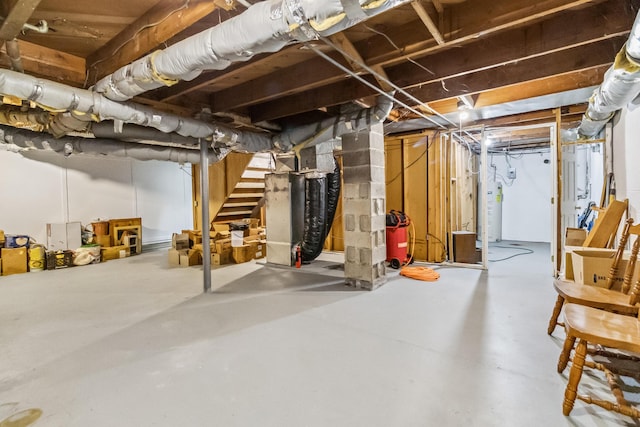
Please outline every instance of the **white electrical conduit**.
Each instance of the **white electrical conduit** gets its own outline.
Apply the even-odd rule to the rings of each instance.
[[[276,52],[291,42],[312,40],[320,35],[325,36],[333,34],[410,0],[266,0],[252,5],[241,14],[205,31],[185,39],[163,50],[156,51],[116,71],[97,82],[93,90],[113,100],[124,101],[158,87],[170,86],[181,80],[193,80],[205,70],[223,70],[235,62],[247,61],[258,53]]]
[[[0,144],[12,145],[18,147],[19,151],[26,151],[30,150],[54,152],[64,156],[81,155],[120,157],[126,157],[144,161],[149,160],[171,161],[182,164],[187,163],[200,163],[200,151],[189,149],[133,143],[104,139],[92,139],[77,137],[65,137],[58,139],[46,134],[0,125]],[[214,163],[223,158],[226,153],[218,154],[211,152],[209,156],[209,162]]]
[[[593,137],[599,133],[616,112],[634,100],[640,93],[640,12],[636,17],[627,42],[615,59],[614,63],[606,72],[603,82],[595,91],[589,102],[588,108],[578,129],[578,134],[587,137]]]

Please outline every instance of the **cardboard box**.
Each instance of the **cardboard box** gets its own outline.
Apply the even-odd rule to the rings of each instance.
[[[168,263],[170,267],[176,267],[180,266],[180,255],[181,251],[171,248],[168,252]]]
[[[616,251],[615,249],[593,248],[577,246],[564,246],[564,263],[563,267],[564,271],[564,279],[572,281],[575,280],[574,274],[573,261],[572,255],[574,251],[605,251],[611,253],[613,258]]]
[[[567,227],[565,233],[565,246],[582,246],[587,237],[587,230],[579,228],[575,228]]]
[[[189,235],[186,233],[173,233],[172,236],[172,248],[178,250],[182,250],[189,249]]]
[[[101,249],[102,261],[112,260],[115,259],[124,258],[130,256],[130,248],[125,245],[121,245],[117,246],[114,246]]]
[[[198,230],[182,230],[182,234],[186,234],[188,235],[189,243],[189,248],[193,248],[194,245],[202,243],[202,232]]]
[[[232,251],[230,247],[229,249],[224,251],[220,253],[213,253],[211,256],[211,263],[214,265],[221,265],[230,264],[232,260]]]
[[[256,259],[260,259],[266,257],[267,249],[266,240],[261,241],[257,242],[255,255],[254,258]]]
[[[229,224],[227,223],[221,223],[213,222],[211,225],[211,229],[216,232],[228,232],[230,231]]]
[[[70,222],[68,223],[54,223],[46,224],[47,244],[47,249],[51,251],[68,250],[74,250],[82,246],[81,229],[81,222]]]
[[[605,287],[607,279],[609,275],[615,252],[610,250],[595,250],[591,251],[575,250],[572,254],[572,258],[574,277],[576,283],[601,287]],[[628,254],[620,263],[618,273],[614,278],[613,290],[621,290],[628,259]],[[638,279],[638,274],[640,271],[640,263],[636,263],[632,284]]]
[[[2,259],[2,275],[6,276],[14,274],[26,273],[28,270],[27,265],[27,248],[3,248],[0,250]]]
[[[235,263],[242,263],[247,262],[254,259],[257,244],[249,244],[238,247],[233,247],[232,250],[233,250],[232,257]]]
[[[202,252],[198,250],[191,249],[187,251],[182,251],[180,254],[180,267],[186,267],[196,265],[202,265]]]
[[[46,260],[46,270],[52,270],[66,268],[73,266],[73,251],[67,250],[60,250],[58,251],[50,251],[46,252],[45,256]]]
[[[231,239],[220,239],[215,242],[215,253],[221,253],[227,250],[231,250]]]

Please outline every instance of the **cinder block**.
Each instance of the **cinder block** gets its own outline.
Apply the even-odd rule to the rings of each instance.
[[[352,246],[347,246],[346,249],[346,263],[350,263],[352,264],[357,262],[358,260],[358,251],[356,247]]]
[[[368,248],[360,248],[359,250],[359,254],[360,264],[364,266],[369,266],[373,265],[372,258],[372,253],[373,253],[372,249]]]
[[[371,229],[376,231],[379,230],[384,230],[386,227],[386,216],[382,213],[383,214],[378,214],[371,217],[370,221],[371,227]]]
[[[375,247],[375,233],[359,232],[344,232],[344,242],[345,246],[353,246],[359,248],[371,248]]]
[[[345,183],[343,187],[343,199],[357,199],[361,198],[360,193],[361,195],[361,185],[363,185],[359,183],[355,183],[349,184]]]
[[[355,215],[353,214],[344,214],[344,218],[345,230],[349,232],[350,231],[356,231],[356,226]]]
[[[385,183],[385,170],[384,166],[353,166],[348,168],[345,167],[343,172],[344,182],[349,184],[356,183],[370,182],[381,183]]]
[[[360,215],[359,218],[359,231],[366,232],[370,232],[372,228],[372,217],[369,215]]]
[[[343,153],[343,165],[346,169],[348,167],[365,166],[385,166],[385,154],[383,150],[373,149],[366,147],[364,147],[357,151]]]
[[[384,183],[373,182],[367,181],[359,185],[360,198],[384,199],[386,196],[386,184]]]
[[[371,264],[383,263],[386,259],[386,246],[378,246],[372,249]]]

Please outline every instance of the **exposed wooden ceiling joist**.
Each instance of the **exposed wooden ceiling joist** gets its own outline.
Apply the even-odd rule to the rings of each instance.
[[[628,1],[616,0],[574,12],[572,16],[587,24],[576,28],[566,25],[566,16],[561,15],[520,28],[485,37],[452,50],[445,50],[417,60],[420,66],[408,61],[386,69],[389,79],[402,87],[409,87],[442,80],[449,77],[483,70],[489,67],[495,67],[556,51],[563,48],[587,43],[617,34],[626,34],[633,21],[633,16],[625,12]],[[237,85],[219,92],[212,99],[212,110],[217,111],[232,110],[236,108],[268,101],[344,80],[344,74],[318,57],[295,66],[279,70],[277,74],[265,76],[243,85]],[[330,105],[348,102],[353,90],[334,94],[336,98]],[[362,96],[370,96],[376,92],[368,88],[361,91]],[[305,69],[315,71],[305,74]],[[603,21],[602,16],[609,17]]]
[[[338,33],[329,37],[330,41],[345,53],[344,57],[355,72],[359,72],[363,71],[359,64],[364,64],[368,66],[358,51],[344,33]],[[371,67],[381,78],[375,77],[375,78],[379,85],[383,90],[388,91],[393,88],[388,84],[389,79],[383,67],[379,65],[374,65]]]
[[[444,45],[445,41],[440,31],[437,26],[433,21],[422,3],[418,0],[414,0],[411,4],[414,9],[431,34],[439,45]]]
[[[496,68],[488,69],[448,79],[443,87],[440,81],[409,90],[413,95],[424,102],[429,102],[432,108],[437,108],[432,102],[457,96],[461,94],[478,93],[502,87],[512,86],[522,83],[551,78],[558,75],[563,75],[563,90],[575,89],[584,84],[581,71],[609,66],[624,41],[622,36],[611,41],[605,40],[593,46],[581,46],[549,55],[530,59]],[[338,101],[335,96],[346,93],[352,99],[370,95],[370,89],[358,82],[351,80],[309,91],[302,96],[295,95],[251,107],[251,116],[254,121],[271,120],[288,116],[298,112],[343,103],[342,99]],[[534,85],[541,93],[532,96],[538,96],[558,92],[556,87],[543,86]],[[482,94],[480,94],[476,106],[481,106]],[[518,96],[521,100],[521,94],[513,94]]]
[[[18,36],[38,5],[40,4],[41,0],[19,0],[13,4],[8,11],[6,10],[2,12],[6,17],[0,26],[0,41],[12,40]],[[7,0],[4,2],[8,4]]]
[[[344,77],[339,70],[327,66],[321,58],[315,58],[288,68],[280,69],[274,74],[256,78],[252,81],[238,85],[227,79],[227,85],[234,88],[224,89],[212,97],[212,110],[217,111],[224,111],[269,100],[340,80]],[[511,20],[517,20],[518,25],[582,4],[587,1],[548,0],[539,3],[534,7],[526,0],[513,0],[497,7],[489,0],[480,0],[483,4],[476,5],[474,9],[488,9],[495,12],[490,21],[491,28],[487,28],[487,15],[474,13],[472,18],[459,19],[455,25],[451,25],[447,33],[448,45],[457,46],[464,42],[473,42],[478,38],[502,29],[512,27]],[[368,66],[383,67],[388,63],[400,63],[405,61],[407,49],[413,50],[414,55],[423,55],[436,49],[438,45],[433,40],[425,42],[424,34],[416,30],[416,26],[425,28],[419,19],[414,25],[404,25],[397,29],[391,29],[386,33],[401,46],[409,45],[400,53],[384,37],[373,34],[373,37],[353,44]],[[183,85],[165,91],[164,96],[153,98],[166,100],[170,97],[175,98]],[[208,85],[204,76],[190,87],[200,90]],[[250,70],[254,62],[249,62],[243,66],[235,68],[237,74]],[[224,72],[211,76],[217,81],[224,80]],[[453,5],[448,9],[457,9],[461,5]]]
[[[92,54],[87,59],[90,74],[89,81],[93,82],[129,63],[150,51],[154,50],[160,45],[214,11],[217,7],[216,3],[209,0],[195,0],[184,2],[181,6],[177,6],[175,0],[161,0],[158,4],[122,31],[106,45]]]
[[[439,45],[422,33],[415,30],[420,26],[424,26],[420,20],[410,24],[394,28],[386,32],[386,36],[402,47],[402,52],[398,52],[383,36],[375,36],[363,43],[355,45],[363,57],[368,63],[386,66],[403,62],[409,57],[413,58],[420,57],[446,46],[457,47],[465,43],[474,42],[491,34],[536,22],[553,15],[588,4],[595,4],[590,0],[552,0],[540,1],[533,3],[529,0],[514,0],[499,3],[493,0],[475,0],[472,9],[465,3],[452,5],[445,10],[445,21],[449,25],[441,30],[446,40],[444,45]]]
[[[18,40],[21,56],[22,64],[25,70],[29,73],[45,77],[51,80],[62,82],[75,86],[80,86],[84,83],[85,77],[85,59],[71,54],[37,45],[23,40]]]

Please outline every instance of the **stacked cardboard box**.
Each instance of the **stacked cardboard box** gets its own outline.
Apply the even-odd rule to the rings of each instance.
[[[211,224],[211,229],[209,233],[212,265],[223,265],[233,263],[243,263],[253,259],[262,258],[266,255],[266,236],[264,228],[259,227],[259,219],[249,219],[245,220],[249,226],[243,233],[241,244],[236,247],[232,246],[231,232],[228,223],[215,222]],[[173,267],[183,266],[184,267],[198,264],[202,264],[202,255],[203,251],[202,240],[202,232],[197,230],[181,230],[183,232],[174,234],[172,241],[172,247],[169,251],[169,265]]]

